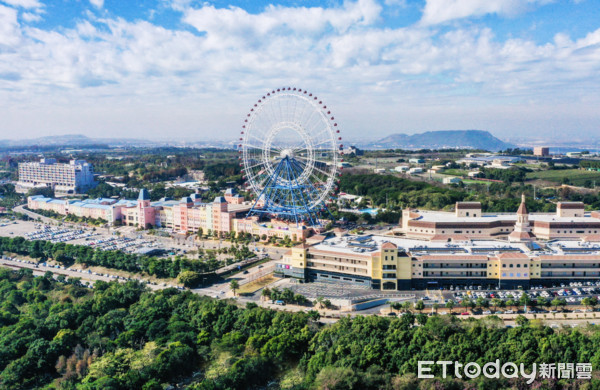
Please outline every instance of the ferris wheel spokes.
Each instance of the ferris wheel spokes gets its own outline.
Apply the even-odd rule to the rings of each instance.
[[[319,224],[318,211],[326,208],[325,204],[334,188],[333,184],[337,173],[339,146],[336,139],[337,129],[330,111],[325,104],[315,96],[302,89],[288,87],[270,91],[261,97],[254,105],[244,122],[240,146],[240,156],[247,185],[258,197],[248,215],[267,215],[290,219],[296,222],[307,221],[313,224]],[[259,201],[263,204],[259,208]]]

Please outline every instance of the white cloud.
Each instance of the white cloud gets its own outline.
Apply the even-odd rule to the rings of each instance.
[[[89,0],[92,5],[99,9],[103,7],[104,5],[104,0]]]
[[[19,26],[17,20],[17,12],[15,9],[7,7],[0,5],[0,54],[2,51],[2,46],[11,47],[19,43],[20,39],[20,35]]]
[[[29,12],[25,12],[21,14],[22,19],[27,22],[36,22],[42,20],[42,16],[39,14]]]
[[[337,31],[343,32],[354,26],[365,26],[373,24],[378,18],[382,7],[374,0],[359,0],[355,2],[345,2],[341,8],[303,7],[286,7],[269,5],[261,14],[251,14],[241,8],[235,7],[217,9],[211,5],[206,5],[198,9],[190,8],[186,10],[184,20],[199,31],[217,35],[224,35],[228,34],[241,35],[251,34],[260,36],[272,32],[277,29],[299,32],[320,32],[330,26]]]
[[[512,16],[523,12],[533,5],[551,2],[553,0],[426,0],[426,4],[423,13],[421,22],[425,25],[429,25],[441,23],[464,18],[482,16],[488,14],[497,14],[507,16]]]
[[[533,123],[533,117],[550,126],[544,119],[554,106],[574,108],[572,116],[591,118],[597,123],[598,113],[587,108],[599,100],[595,93],[600,88],[600,29],[575,40],[564,33],[543,44],[522,38],[499,41],[490,28],[455,25],[441,31],[420,24],[403,28],[383,28],[379,25],[381,6],[373,0],[348,1],[338,8],[270,6],[253,15],[239,8],[218,9],[208,4],[194,9],[182,3],[183,20],[202,33],[198,35],[186,30],[170,30],[146,21],[131,22],[119,18],[96,19],[89,14],[74,27],[50,31],[19,24],[17,9],[0,6],[0,117],[22,132],[28,129],[73,130],[79,122],[103,135],[122,135],[124,130],[139,136],[166,134],[172,136],[184,133],[201,137],[198,131],[229,137],[237,126],[244,107],[267,89],[290,84],[315,91],[338,113],[341,123],[351,134],[375,133],[389,130],[425,130],[445,125],[463,129],[471,126],[487,128],[484,113],[490,113],[489,124],[501,129],[511,121],[501,116],[510,114],[511,109],[521,110],[519,115]],[[525,108],[533,110],[528,120]],[[92,121],[86,117],[107,119]]]
[[[26,8],[41,8],[42,4],[37,0],[2,0],[3,3],[13,6],[17,7]]]

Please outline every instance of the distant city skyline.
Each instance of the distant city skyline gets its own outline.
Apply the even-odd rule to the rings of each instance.
[[[266,91],[287,85],[309,89],[325,101],[339,120],[344,137],[379,139],[393,133],[409,133],[449,129],[482,129],[499,138],[575,139],[598,138],[600,127],[600,0],[477,0],[217,1],[165,0],[124,1],[116,0],[0,0],[0,139],[15,139],[79,133],[94,138],[121,138],[203,140],[226,140],[235,138],[250,106]]]

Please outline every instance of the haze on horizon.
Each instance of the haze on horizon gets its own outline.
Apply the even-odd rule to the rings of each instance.
[[[346,138],[363,138],[365,133],[375,139],[397,132],[410,133],[444,129],[483,129],[502,139],[518,137],[576,138],[597,137],[600,132],[600,3],[595,0],[365,0],[223,1],[149,0],[138,2],[115,0],[0,0],[0,140],[80,133],[92,137],[117,137],[163,139],[231,139],[237,136],[244,117],[255,100],[274,87],[295,86],[312,91],[332,107]]]

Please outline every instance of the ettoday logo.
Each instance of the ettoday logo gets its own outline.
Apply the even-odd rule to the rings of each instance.
[[[482,375],[489,379],[510,378],[523,378],[527,379],[527,384],[531,384],[538,377],[542,379],[556,378],[563,379],[591,379],[592,367],[591,363],[542,363],[538,366],[536,363],[532,364],[531,369],[528,371],[523,363],[518,365],[512,362],[508,362],[501,364],[498,358],[496,361],[486,363],[482,366],[478,363],[474,362],[464,363],[453,361],[418,361],[418,378],[423,379],[431,379],[436,377],[430,373],[434,370],[431,366],[436,365],[441,366],[442,377],[446,378],[450,372],[457,378],[475,379]]]

